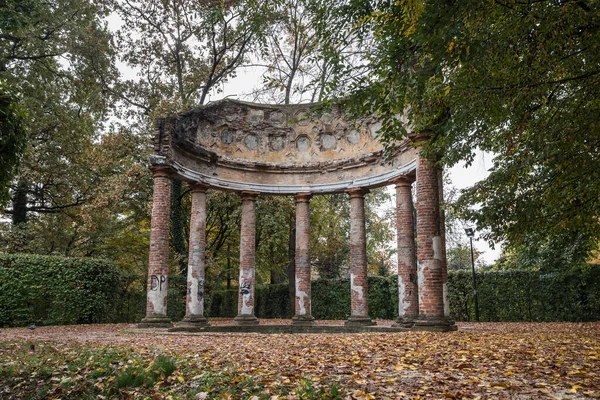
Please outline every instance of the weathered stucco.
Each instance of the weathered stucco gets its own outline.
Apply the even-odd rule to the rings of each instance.
[[[172,179],[181,179],[194,185],[190,242],[187,311],[183,322],[195,329],[208,323],[203,315],[206,212],[205,190],[209,188],[236,191],[242,196],[238,310],[234,325],[259,325],[254,312],[256,231],[255,201],[258,194],[296,195],[295,315],[293,325],[314,325],[311,313],[310,223],[309,200],[315,194],[346,192],[350,198],[350,273],[351,310],[345,326],[351,329],[374,325],[369,315],[364,196],[372,188],[395,183],[397,191],[398,266],[399,318],[395,327],[434,330],[454,330],[456,326],[448,320],[444,229],[440,210],[442,185],[441,172],[434,161],[423,157],[423,143],[430,138],[427,132],[411,136],[384,153],[379,137],[380,123],[368,117],[352,122],[344,116],[339,105],[312,104],[276,106],[224,100],[179,115],[158,120],[154,153],[150,158],[155,177],[149,272],[147,314],[140,327],[171,325],[166,313],[168,261],[169,214]],[[416,225],[418,248],[415,253],[413,206],[411,185],[416,176]],[[404,115],[399,121],[410,131]]]
[[[157,133],[155,152],[162,162],[172,166],[179,178],[190,181],[199,182],[223,189],[276,194],[293,194],[301,192],[320,193],[338,192],[354,188],[370,188],[385,185],[393,178],[407,173],[415,169],[415,151],[409,140],[399,143],[388,163],[382,163],[383,147],[377,137],[381,124],[369,118],[353,123],[345,121],[339,107],[335,105],[326,109],[316,104],[294,105],[264,105],[228,100],[223,100],[175,117],[160,120]]]

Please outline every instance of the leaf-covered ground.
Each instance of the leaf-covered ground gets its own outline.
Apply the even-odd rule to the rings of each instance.
[[[462,323],[458,332],[446,333],[419,332],[387,334],[288,334],[272,335],[250,334],[169,334],[163,331],[138,331],[131,325],[99,325],[52,327],[41,327],[32,332],[25,329],[0,329],[0,399],[25,398],[182,398],[199,399],[222,398],[377,398],[498,398],[502,399],[577,398],[600,398],[600,323],[575,324],[569,323]],[[214,325],[229,321],[211,320]],[[268,323],[288,321],[262,321]]]

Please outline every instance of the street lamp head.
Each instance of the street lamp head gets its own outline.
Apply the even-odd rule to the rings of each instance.
[[[468,237],[474,237],[475,233],[475,229],[473,228],[465,228],[465,232]]]

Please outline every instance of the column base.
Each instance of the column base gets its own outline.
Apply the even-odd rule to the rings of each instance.
[[[370,317],[366,316],[350,316],[344,325],[349,327],[353,327],[372,326],[377,324],[373,321],[372,321]]]
[[[259,320],[253,315],[245,315],[241,314],[234,318],[233,322],[235,325],[242,326],[253,325],[257,325],[259,324]]]
[[[403,317],[399,317],[392,325],[392,327],[410,328],[414,326],[417,316],[412,315],[408,315]]]
[[[150,328],[169,328],[174,327],[169,317],[163,316],[147,316],[138,323],[137,328],[145,329]]]
[[[314,321],[315,321],[314,317],[311,316],[313,315],[297,315],[292,318],[292,325],[301,326],[310,326],[314,325]]]
[[[411,329],[415,331],[428,331],[441,332],[456,331],[457,327],[454,321],[446,317],[439,317],[419,316],[414,322],[414,324]]]
[[[178,324],[178,327],[194,327],[209,326],[209,324],[207,318],[203,316],[195,316],[197,315],[188,316],[186,315],[182,321]]]

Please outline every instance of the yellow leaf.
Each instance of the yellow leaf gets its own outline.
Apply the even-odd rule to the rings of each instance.
[[[183,376],[177,376],[177,380],[181,383],[183,383],[185,380]]]
[[[573,385],[571,389],[568,391],[571,393],[577,393],[578,388],[579,389],[582,389],[583,387],[579,385]]]

